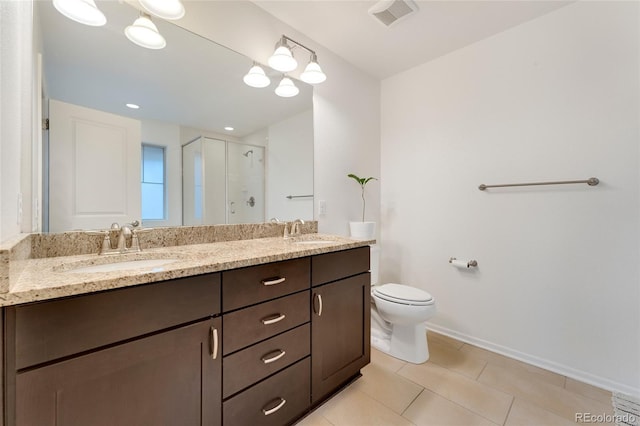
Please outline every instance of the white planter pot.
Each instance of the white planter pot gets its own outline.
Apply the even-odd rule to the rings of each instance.
[[[369,221],[371,222],[349,222],[350,228],[350,236],[355,239],[362,240],[370,240],[375,239],[376,226],[376,222]]]

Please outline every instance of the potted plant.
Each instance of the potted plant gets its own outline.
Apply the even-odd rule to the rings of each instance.
[[[367,183],[373,180],[378,180],[373,177],[361,178],[354,174],[348,174],[347,176],[355,180],[361,186],[362,206],[362,221],[350,221],[350,234],[352,238],[367,240],[375,238],[375,222],[371,221],[365,221],[366,202],[365,193],[365,187]]]

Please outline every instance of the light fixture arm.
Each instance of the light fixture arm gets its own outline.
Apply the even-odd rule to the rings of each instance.
[[[298,46],[301,47],[309,52],[314,56],[312,57],[316,57],[316,53],[315,51],[285,35],[282,35],[281,39],[278,45],[285,45],[287,40],[288,41],[296,45],[292,47]]]

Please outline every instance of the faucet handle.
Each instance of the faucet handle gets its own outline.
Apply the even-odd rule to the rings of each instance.
[[[100,250],[100,254],[105,253],[110,250],[111,250],[111,244],[110,233],[107,229],[103,231],[86,231],[87,234],[92,235],[99,235],[103,236],[103,238],[102,245]]]
[[[132,236],[130,251],[138,252],[142,251],[141,247],[140,246],[138,234],[148,232],[154,229],[152,228],[136,228],[131,230]]]

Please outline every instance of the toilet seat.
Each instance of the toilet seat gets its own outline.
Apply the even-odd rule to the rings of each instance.
[[[426,306],[434,303],[433,298],[429,293],[420,289],[400,284],[392,283],[374,287],[373,292],[375,296],[387,301],[406,305],[421,306]]]

